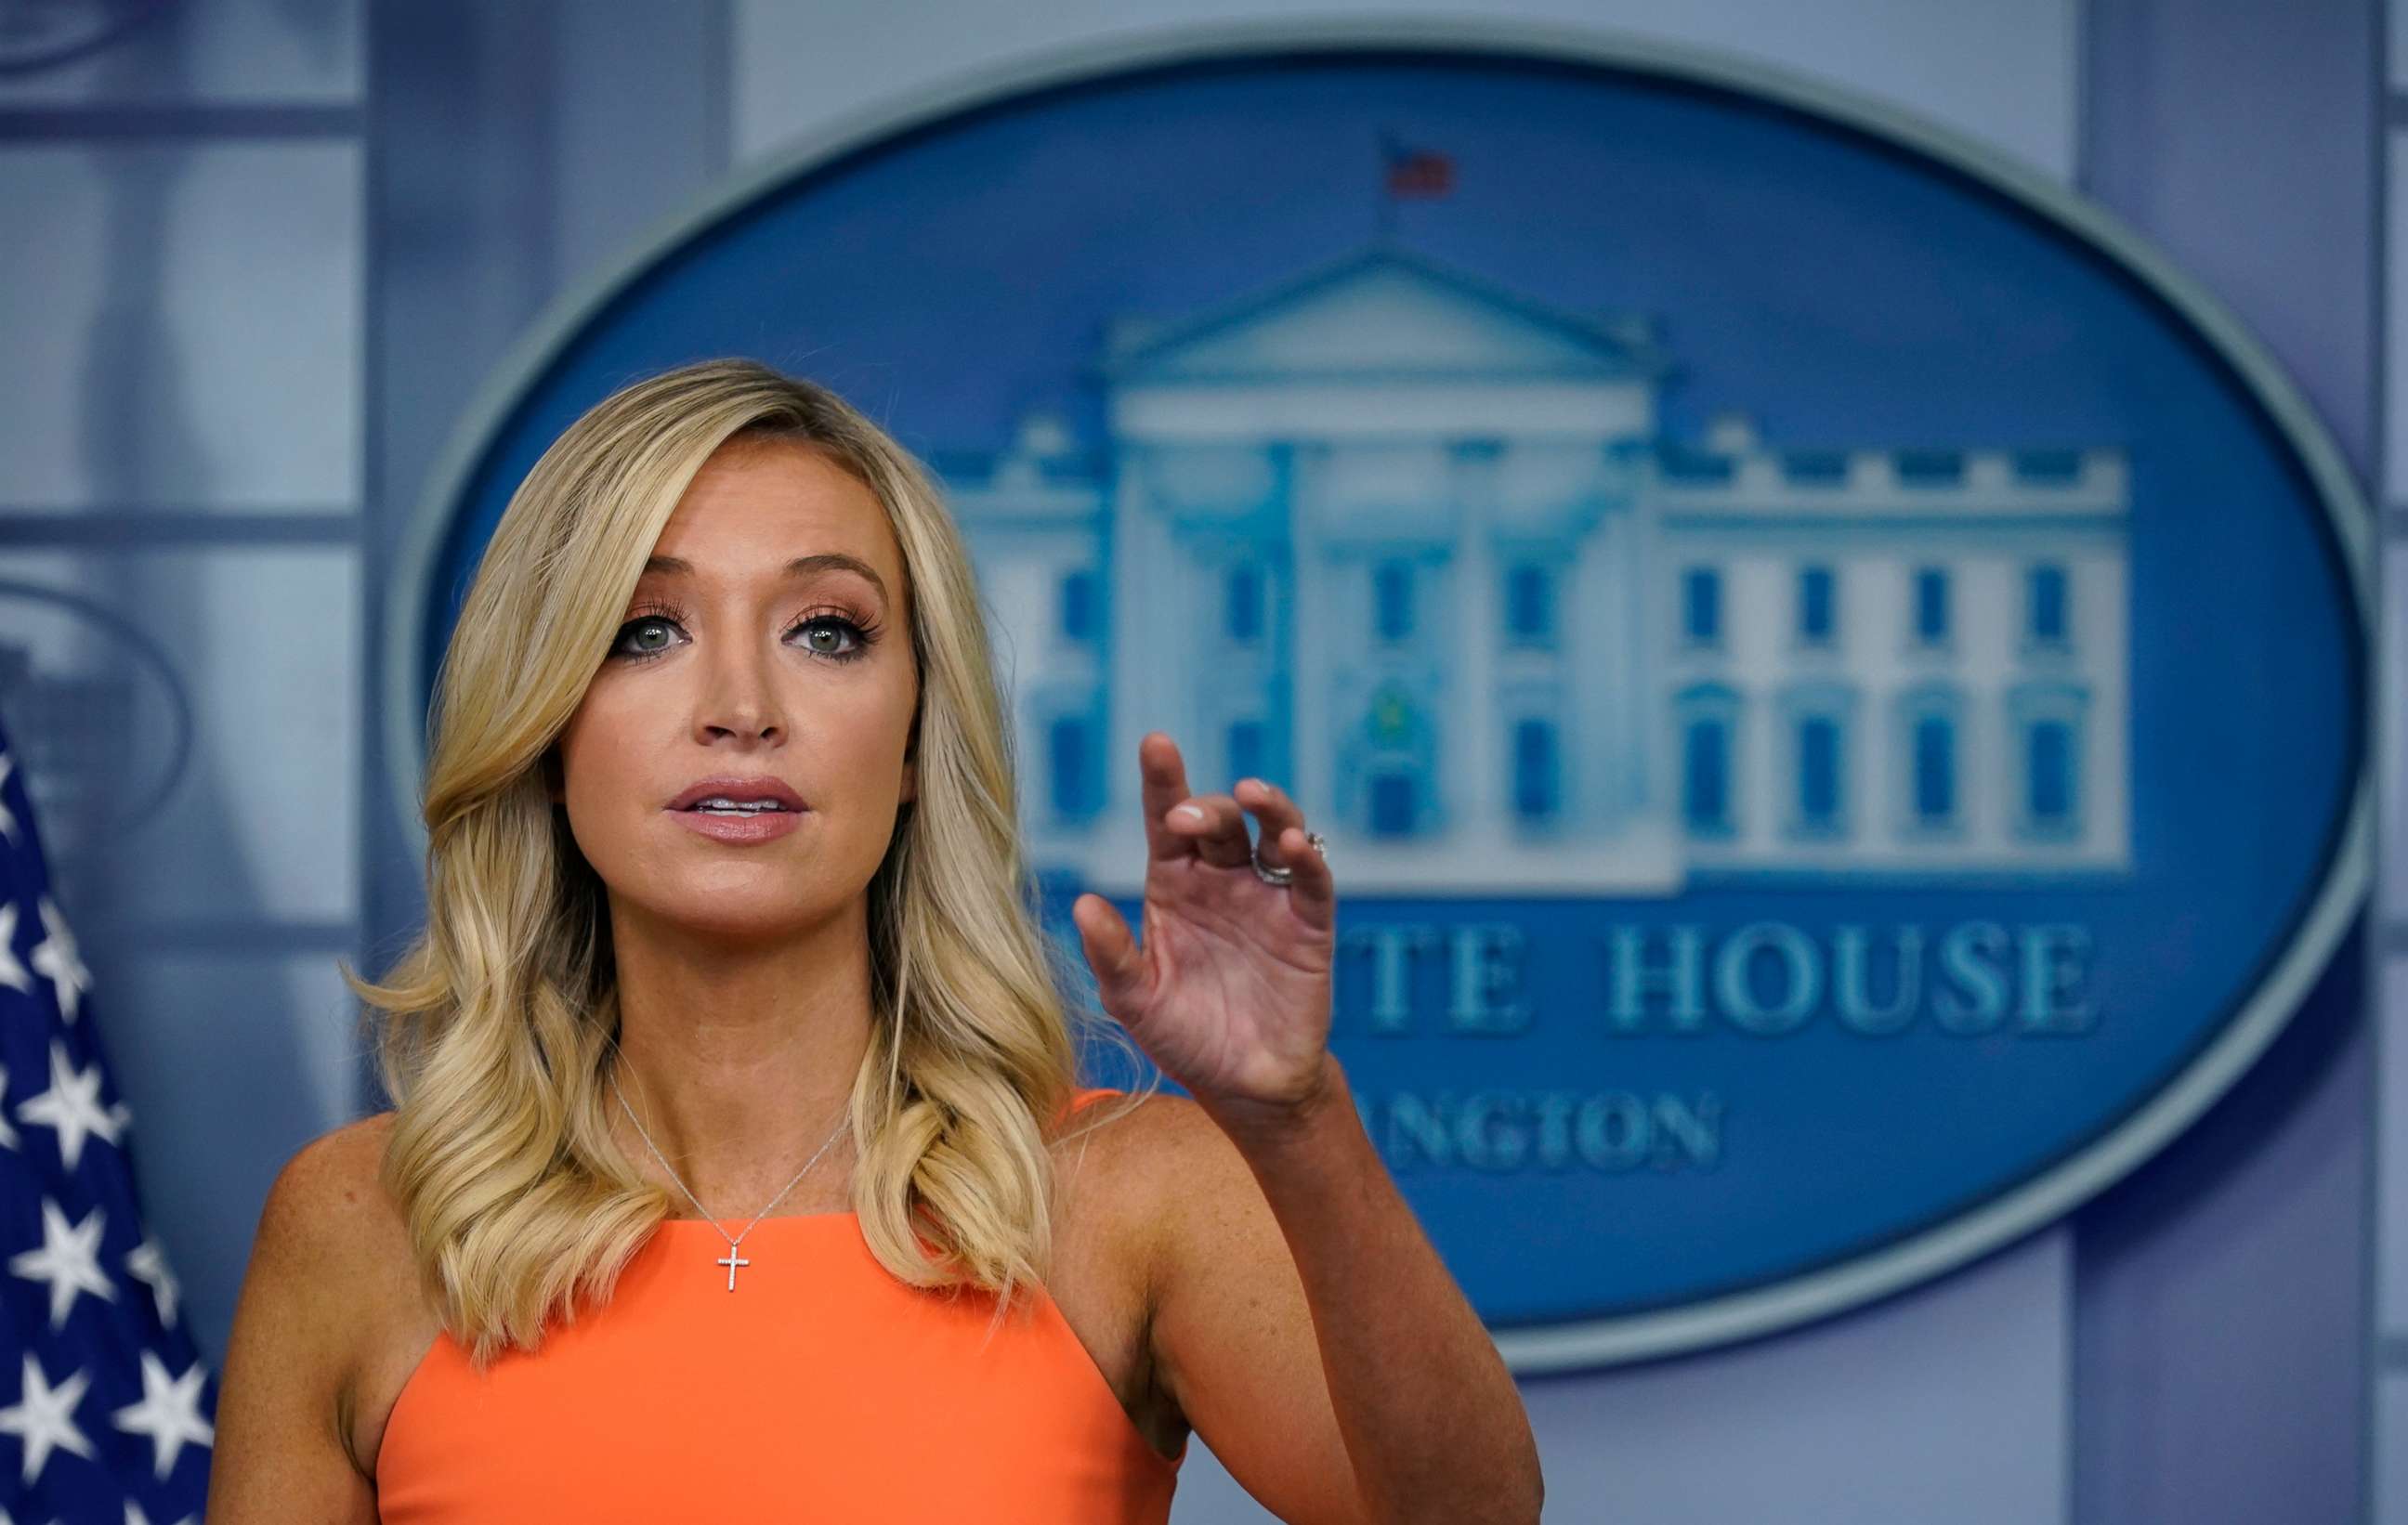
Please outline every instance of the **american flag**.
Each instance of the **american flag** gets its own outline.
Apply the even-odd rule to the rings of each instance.
[[[130,1162],[129,1114],[108,1074],[90,998],[91,977],[56,903],[13,750],[0,731],[0,1525],[197,1525],[206,1498],[218,1387],[183,1322],[163,1246],[144,1227]]]
[[[1430,150],[1404,146],[1391,134],[1383,134],[1381,141],[1385,168],[1385,189],[1391,197],[1438,197],[1449,193],[1454,187],[1455,166],[1451,156]]]

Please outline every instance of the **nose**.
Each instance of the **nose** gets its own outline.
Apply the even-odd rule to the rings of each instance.
[[[787,732],[769,659],[746,642],[724,642],[702,663],[705,673],[704,691],[698,697],[695,722],[696,738],[709,745],[728,734],[748,742],[757,739],[782,742]]]

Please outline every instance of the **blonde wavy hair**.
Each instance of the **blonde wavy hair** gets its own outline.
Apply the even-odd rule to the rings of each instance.
[[[509,1345],[535,1348],[550,1317],[574,1320],[581,1300],[607,1300],[621,1270],[675,1205],[668,1191],[638,1175],[610,1135],[604,1105],[620,1022],[605,890],[547,791],[552,749],[615,636],[645,561],[698,468],[731,439],[789,441],[816,450],[866,484],[883,507],[906,567],[910,644],[922,678],[911,744],[919,760],[917,801],[903,802],[890,848],[865,888],[874,1007],[870,1042],[850,1092],[849,1119],[860,1151],[850,1191],[867,1246],[895,1277],[922,1289],[981,1287],[997,1295],[996,1319],[1052,1265],[1051,1207],[1058,1189],[1048,1140],[1077,1083],[1080,1030],[1137,1053],[1119,1025],[1065,1000],[1071,963],[1044,934],[1017,824],[1014,745],[973,569],[956,526],[924,467],[833,392],[746,359],[692,363],[622,388],[579,418],[536,463],[501,516],[452,632],[437,678],[424,791],[427,912],[424,929],[379,984],[341,971],[363,1004],[381,1079],[396,1108],[381,1167],[446,1324],[481,1369]],[[1140,1103],[1149,1086],[1085,1112],[1088,1132]]]

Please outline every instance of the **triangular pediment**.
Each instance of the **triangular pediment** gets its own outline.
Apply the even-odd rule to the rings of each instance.
[[[1115,326],[1105,367],[1120,382],[1268,379],[1347,377],[1483,377],[1624,378],[1660,371],[1663,363],[1639,326],[1546,306],[1400,249],[1380,247],[1286,280],[1197,317],[1161,325],[1128,321]]]

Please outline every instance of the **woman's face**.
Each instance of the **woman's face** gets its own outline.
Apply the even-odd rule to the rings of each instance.
[[[777,936],[835,919],[857,899],[888,850],[901,803],[916,797],[916,768],[905,760],[919,692],[901,557],[877,497],[859,480],[814,450],[788,442],[746,441],[722,449],[698,471],[658,539],[611,647],[558,742],[562,799],[578,846],[609,889],[616,909],[729,936]],[[680,807],[682,797],[710,779],[740,780],[707,791],[740,803],[787,789],[801,806],[757,816],[713,814]]]

